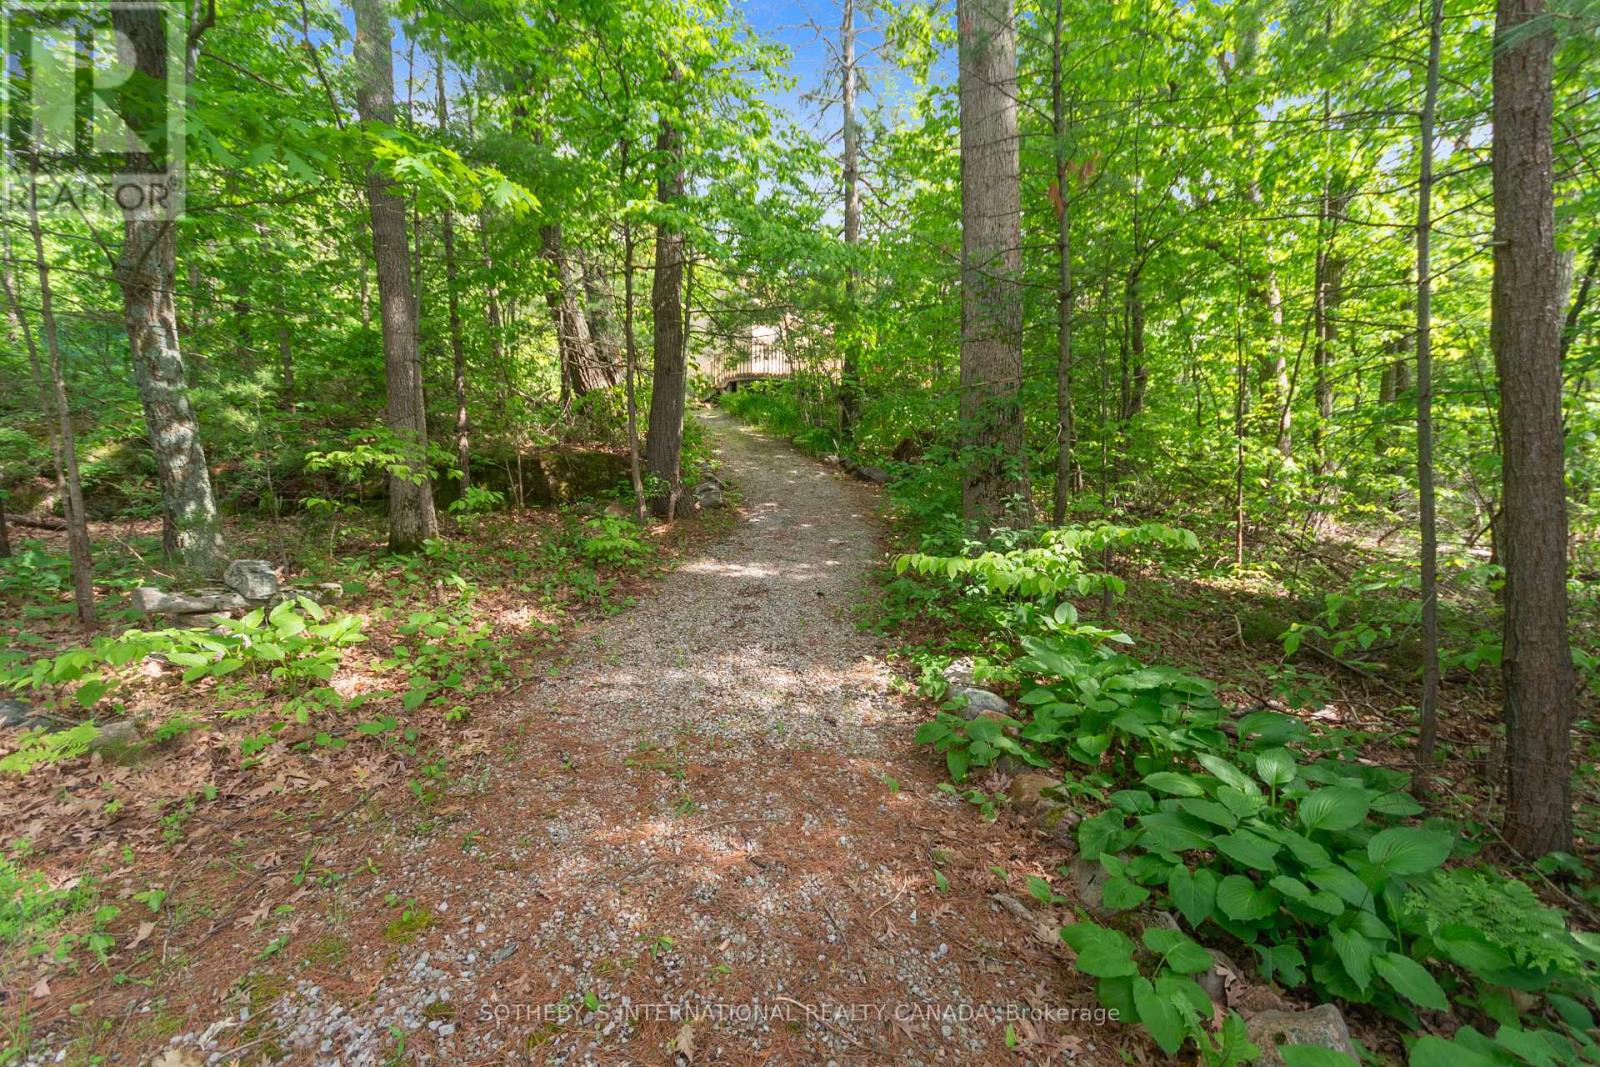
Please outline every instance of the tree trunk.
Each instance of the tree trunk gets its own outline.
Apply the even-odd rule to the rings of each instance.
[[[165,554],[202,573],[218,572],[225,562],[225,550],[198,423],[189,400],[174,303],[176,250],[172,220],[148,217],[141,211],[124,211],[124,244],[114,272],[121,291],[133,373],[148,427],[162,491],[164,525],[163,546]],[[168,55],[159,11],[118,6],[113,12],[114,27],[135,48],[135,71],[156,84],[166,84]],[[147,159],[135,169],[156,170]]]
[[[416,315],[411,285],[405,202],[394,192],[394,184],[374,162],[368,164],[365,183],[371,221],[373,255],[376,263],[387,392],[387,425],[404,452],[406,470],[389,475],[389,548],[395,552],[411,552],[438,533],[427,458],[427,438]],[[357,34],[353,56],[358,75],[357,105],[362,121],[387,124],[393,121],[392,32],[386,0],[353,0]]]
[[[856,61],[855,0],[844,0],[840,34],[842,102],[842,178],[844,207],[843,233],[848,259],[845,282],[845,318],[841,347],[840,398],[840,427],[842,439],[847,443],[853,442],[860,409],[859,346],[857,295],[859,272],[855,259],[859,243],[861,208],[859,181],[859,132],[856,121],[857,76]]]
[[[471,486],[470,454],[470,430],[468,404],[466,355],[463,342],[458,287],[458,270],[455,258],[455,239],[452,210],[447,206],[443,211],[441,226],[446,279],[448,323],[453,360],[453,385],[456,408],[455,417],[455,445],[462,494]],[[442,130],[448,125],[449,117],[444,75],[444,60],[441,54],[435,62],[437,120]]]
[[[962,513],[984,532],[1021,518],[1028,512],[1021,395],[1022,292],[1020,282],[1020,195],[1015,32],[1011,0],[958,0],[960,165],[962,209],[960,418],[963,454]]]
[[[601,360],[597,353],[580,297],[581,283],[563,246],[562,230],[559,223],[540,226],[541,254],[549,266],[551,281],[545,295],[556,334],[563,390],[573,396],[579,397],[607,385]]]
[[[69,402],[65,386],[61,354],[53,308],[53,298],[36,200],[28,196],[29,223],[34,249],[40,299],[40,323],[49,362],[51,407],[46,413],[54,417],[61,454],[66,493],[64,503],[77,619],[85,626],[93,625],[97,618],[93,580],[93,566],[86,514],[79,477],[74,433]]]
[[[1071,227],[1072,196],[1075,192],[1069,173],[1067,147],[1068,123],[1063,91],[1063,53],[1065,45],[1064,0],[1056,0],[1052,38],[1051,86],[1056,196],[1058,277],[1057,306],[1056,419],[1056,462],[1052,517],[1057,527],[1065,523],[1071,492],[1075,489],[1074,466],[1075,432],[1072,387],[1073,357],[1073,291]]]
[[[604,267],[592,257],[580,258],[579,268],[584,296],[584,308],[595,353],[607,386],[615,386],[618,381],[618,371],[622,362],[616,327],[614,294]]]
[[[1503,669],[1505,684],[1507,804],[1504,833],[1511,846],[1530,858],[1572,846],[1570,729],[1575,709],[1575,684],[1567,628],[1567,520],[1563,462],[1560,265],[1555,245],[1552,142],[1554,33],[1547,20],[1545,0],[1498,0],[1493,70],[1493,189],[1495,210],[1491,337],[1500,383],[1500,414],[1503,457],[1503,513],[1496,538],[1505,568]]]
[[[655,247],[655,271],[650,300],[654,319],[653,376],[645,451],[647,471],[664,484],[664,495],[651,499],[652,510],[669,518],[674,514],[681,487],[681,448],[686,386],[686,362],[682,291],[684,260],[684,238],[675,221],[667,218],[658,225]],[[685,192],[682,135],[668,120],[661,121],[656,147],[659,161],[657,200],[671,212]]]
[[[1437,710],[1440,684],[1438,650],[1437,549],[1433,455],[1431,341],[1431,221],[1435,111],[1438,90],[1443,10],[1443,0],[1431,0],[1427,73],[1420,121],[1418,198],[1416,244],[1417,278],[1416,322],[1418,469],[1420,544],[1420,589],[1423,635],[1423,673],[1421,701],[1419,705],[1420,731],[1417,752],[1419,770],[1432,760],[1437,738]]]
[[[647,503],[641,470],[637,412],[636,384],[637,348],[634,320],[635,299],[634,290],[634,241],[631,222],[624,216],[623,225],[624,319],[625,365],[625,383],[630,479],[634,491],[636,519],[641,525],[645,524]],[[626,145],[622,163],[626,167]]]
[[[285,321],[280,321],[276,328],[276,334],[280,357],[280,406],[284,411],[292,413],[296,411],[294,368],[290,325]]]

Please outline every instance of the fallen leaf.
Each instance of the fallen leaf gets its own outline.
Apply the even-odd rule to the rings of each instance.
[[[41,977],[32,989],[31,994],[34,998],[39,999],[48,998],[51,994],[51,988],[47,977]]]
[[[142,921],[139,926],[135,936],[126,947],[129,949],[133,949],[149,938],[155,929],[156,923],[152,921]]]
[[[693,1063],[695,1051],[694,1034],[694,1025],[693,1021],[686,1021],[671,1042],[671,1050],[683,1056],[686,1062]]]

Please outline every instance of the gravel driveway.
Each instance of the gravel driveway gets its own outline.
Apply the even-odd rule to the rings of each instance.
[[[492,740],[468,793],[455,792],[424,829],[396,829],[378,846],[380,872],[363,905],[389,926],[372,929],[337,975],[304,977],[269,1005],[279,1046],[297,1062],[377,1067],[405,1036],[404,1062],[439,1064],[542,1063],[972,1064],[1108,1060],[1111,1034],[1059,1018],[1094,1001],[1064,973],[1051,924],[1034,931],[992,901],[997,890],[1026,899],[1022,876],[1051,870],[1038,842],[937,789],[939,767],[909,736],[927,708],[894,692],[879,642],[856,629],[855,617],[879,558],[876,492],[720,414],[701,415],[742,508],[733,532],[680,566],[637,605],[577,639],[550,675],[481,726]],[[406,901],[417,930],[395,929],[396,900]]]

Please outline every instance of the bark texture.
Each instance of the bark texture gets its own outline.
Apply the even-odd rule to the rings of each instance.
[[[449,332],[453,361],[453,388],[456,406],[455,419],[455,446],[461,488],[464,494],[471,484],[470,455],[470,427],[468,406],[467,367],[460,312],[453,212],[447,206],[443,212],[441,222],[442,239],[445,261]],[[444,74],[444,61],[441,55],[435,64],[437,118],[441,128],[448,126],[449,116]]]
[[[960,156],[962,210],[960,414],[963,450],[962,513],[985,530],[1014,521],[1018,503],[1026,499],[1026,477],[1022,452],[1023,416],[1020,404],[1022,309],[1020,277],[1020,207],[1015,33],[1011,0],[958,0]]]
[[[611,384],[605,364],[598,351],[582,301],[583,290],[581,277],[564,247],[562,229],[558,223],[540,227],[541,253],[549,268],[551,280],[546,296],[557,338],[563,394],[578,397]]]
[[[1523,24],[1546,15],[1545,0],[1498,0],[1493,69],[1493,186],[1495,210],[1491,340],[1499,377],[1503,464],[1503,513],[1495,538],[1506,571],[1503,667],[1505,686],[1507,805],[1504,837],[1528,857],[1571,847],[1570,729],[1575,705],[1574,675],[1567,632],[1567,576],[1568,526],[1563,476],[1560,264],[1554,237],[1552,132],[1554,39],[1548,24],[1532,32]]]
[[[683,311],[684,236],[672,221],[664,221],[658,226],[655,245],[655,273],[650,297],[654,324],[652,385],[645,448],[646,469],[666,486],[665,494],[651,498],[651,508],[660,515],[673,515],[681,488],[681,450],[686,388],[686,353]],[[662,121],[657,139],[657,155],[660,160],[657,199],[670,209],[683,196],[685,183],[682,158],[682,134],[670,122]]]
[[[859,174],[859,131],[856,120],[857,82],[855,0],[844,0],[840,33],[842,132],[843,235],[848,254],[853,256],[860,239],[861,205]],[[860,339],[854,322],[857,310],[858,269],[852,257],[846,269],[844,311],[847,320],[841,347],[840,396],[840,434],[846,442],[852,441],[860,410],[859,351]]]
[[[152,444],[163,499],[163,549],[167,556],[204,573],[217,573],[225,563],[225,549],[198,422],[189,399],[174,303],[176,250],[172,220],[126,212],[123,247],[114,272],[121,291],[133,373]],[[168,56],[159,11],[118,7],[112,13],[115,27],[135,49],[134,69],[150,86],[165,86]],[[157,169],[146,159],[144,170]]]
[[[427,437],[415,303],[412,295],[405,202],[394,191],[394,183],[374,164],[368,164],[365,186],[370,215],[373,252],[376,263],[387,392],[387,425],[407,455],[408,473],[391,473],[389,480],[390,550],[397,552],[414,551],[438,532],[426,457]],[[357,107],[363,122],[388,123],[393,120],[392,30],[386,0],[354,0],[356,31],[354,58],[358,76]]]

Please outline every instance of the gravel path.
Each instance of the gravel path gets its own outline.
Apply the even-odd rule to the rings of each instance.
[[[923,710],[895,695],[879,646],[852,622],[880,551],[873,491],[719,414],[702,415],[743,511],[735,531],[681,566],[635,607],[587,633],[543,682],[482,726],[489,738],[481,768],[423,827],[395,827],[377,849],[380,874],[353,909],[350,958],[336,967],[309,968],[269,1004],[276,1044],[296,1062],[377,1067],[405,1034],[404,1062],[435,1064],[546,1063],[1036,1063],[1102,1059],[1094,1029],[1059,1021],[1061,1011],[1093,1001],[1066,982],[1057,952],[990,898],[999,889],[1024,898],[1022,875],[1050,871],[1035,842],[937,789],[937,766],[909,737]],[[408,900],[415,930],[394,922]]]

